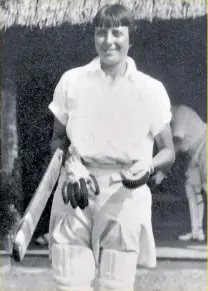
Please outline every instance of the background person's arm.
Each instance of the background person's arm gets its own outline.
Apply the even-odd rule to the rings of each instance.
[[[173,141],[175,150],[175,154],[177,154],[182,148],[184,152],[188,150],[188,147],[186,150],[184,147],[184,140],[186,135],[189,116],[190,116],[190,110],[188,107],[182,106],[172,106],[172,113],[171,128],[173,137]]]

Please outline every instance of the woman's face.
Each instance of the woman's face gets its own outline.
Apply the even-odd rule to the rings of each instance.
[[[95,29],[95,33],[94,37],[95,41],[95,47],[98,55],[99,55],[101,62],[102,63],[108,66],[112,66],[117,65],[123,62],[126,58],[128,53],[129,47],[129,30],[127,26],[120,26],[118,27],[114,27],[110,28],[104,27],[96,27]]]

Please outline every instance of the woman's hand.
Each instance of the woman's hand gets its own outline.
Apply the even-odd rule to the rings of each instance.
[[[70,155],[69,159],[65,163],[66,176],[66,180],[63,186],[62,191],[62,196],[65,204],[71,203],[73,209],[79,207],[83,210],[88,206],[88,189],[87,185],[89,185],[96,196],[99,194],[99,187],[96,180],[94,176],[90,174],[86,167],[82,163],[80,158],[75,148],[71,147],[70,150]]]
[[[154,168],[152,163],[148,161],[144,160],[140,160],[140,161],[134,163],[129,169],[125,171],[121,171],[122,182],[125,187],[131,189],[139,187],[147,183],[148,180],[150,176],[154,171]]]

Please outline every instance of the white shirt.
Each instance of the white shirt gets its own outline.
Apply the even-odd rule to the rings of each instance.
[[[152,158],[154,137],[171,121],[170,101],[162,83],[137,70],[134,61],[128,57],[127,60],[127,70],[125,74],[121,79],[114,83],[110,84],[101,68],[99,58],[97,58],[87,65],[70,70],[63,74],[55,90],[53,100],[49,106],[50,109],[59,121],[66,126],[66,132],[73,146],[75,146],[80,155],[86,163],[94,163],[111,164],[120,163],[128,164],[135,160],[142,159],[151,160]]]

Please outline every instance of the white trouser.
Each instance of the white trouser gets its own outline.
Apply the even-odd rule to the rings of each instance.
[[[142,264],[148,267],[156,267],[156,253],[151,221],[151,194],[149,189],[146,185],[134,190],[128,190],[120,183],[114,183],[111,179],[111,174],[119,171],[119,168],[96,169],[90,168],[89,171],[95,175],[99,185],[101,194],[97,197],[91,192],[89,196],[89,206],[83,211],[78,208],[74,210],[70,205],[64,205],[61,195],[61,188],[66,177],[63,169],[54,198],[52,210],[50,230],[51,234],[51,248],[52,262],[57,290],[91,290],[93,280],[95,276],[95,266],[98,271],[98,290],[133,290],[137,261]]]
[[[189,206],[189,210],[191,223],[191,230],[193,238],[197,237],[198,230],[199,231],[203,229],[204,207],[204,203],[203,198],[200,187],[196,187],[187,183],[185,185],[187,199],[188,199]]]
[[[204,209],[204,202],[202,193],[202,189],[204,189],[204,181],[203,176],[206,174],[201,174],[205,172],[203,171],[205,170],[199,168],[199,166],[194,166],[193,161],[191,161],[191,162],[186,173],[186,178],[185,185],[186,195],[188,200],[191,223],[192,236],[195,238],[197,235],[198,231],[202,229],[203,225]]]

